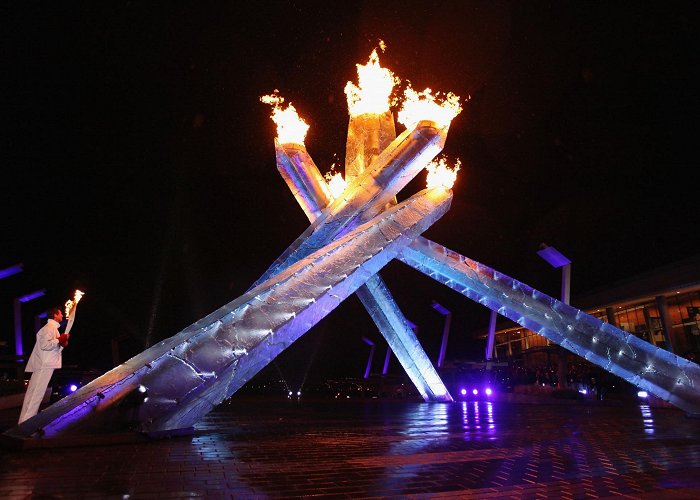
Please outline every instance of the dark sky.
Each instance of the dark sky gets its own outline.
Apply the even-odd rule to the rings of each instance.
[[[0,335],[12,345],[12,297],[45,287],[47,296],[25,305],[25,346],[33,345],[32,316],[52,304],[62,304],[76,287],[86,291],[63,363],[104,370],[111,367],[111,339],[121,336],[122,357],[137,353],[146,338],[160,341],[240,295],[308,224],[275,168],[271,111],[258,97],[277,88],[312,126],[305,144],[322,172],[343,161],[348,117],[343,87],[382,39],[388,44],[380,62],[418,89],[426,87],[470,97],[451,127],[444,153],[463,162],[451,210],[425,236],[554,296],[558,295],[560,275],[535,254],[543,241],[572,258],[572,304],[577,294],[697,253],[698,228],[696,139],[697,129],[697,26],[694,2],[404,2],[24,2],[2,7],[2,235],[0,269],[22,262],[25,273],[0,281]],[[434,299],[454,312],[448,358],[478,356],[483,348],[469,334],[487,323],[488,311],[395,261],[382,274],[408,317],[420,326],[419,335],[430,357],[437,358],[443,319],[429,307]],[[381,338],[354,296],[277,360],[286,377],[362,375],[368,350],[360,337]],[[424,187],[422,174],[399,195],[401,199]]]

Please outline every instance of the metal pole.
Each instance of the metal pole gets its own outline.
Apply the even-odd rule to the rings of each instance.
[[[23,355],[22,324],[21,315],[21,303],[19,299],[14,299],[13,303],[14,313],[14,320],[15,342],[15,350],[18,357]]]
[[[388,371],[388,368],[392,351],[390,346],[387,346],[387,349],[384,362],[382,373],[382,375],[386,375]]]
[[[497,316],[497,312],[492,310],[490,313],[490,317],[488,335],[486,350],[486,359],[487,361],[492,359],[494,354],[495,334]]]
[[[562,302],[568,305],[570,304],[570,290],[571,268],[571,262],[562,266],[562,288],[561,292]]]
[[[451,311],[447,309],[436,301],[432,301],[432,308],[445,317],[445,321],[443,329],[443,333],[439,357],[437,364],[437,368],[441,367],[444,360],[449,333],[452,315]]]
[[[452,314],[448,313],[445,317],[445,320],[441,345],[439,357],[437,364],[438,369],[442,366],[445,356],[447,343],[449,335]]]
[[[370,352],[367,363],[366,368],[364,375],[364,379],[368,379],[369,378],[372,362],[375,349],[375,345],[374,342],[362,336],[362,340],[366,343],[371,346],[370,348]]]
[[[22,356],[23,354],[22,327],[21,304],[25,303],[45,295],[45,288],[31,293],[15,298],[13,303],[14,309],[15,348],[17,356]]]
[[[47,311],[45,311],[37,315],[35,315],[34,320],[34,327],[35,331],[38,331],[41,327],[41,320],[47,317]]]

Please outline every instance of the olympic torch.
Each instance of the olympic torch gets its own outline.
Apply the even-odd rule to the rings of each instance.
[[[68,300],[65,304],[65,316],[68,321],[67,326],[65,332],[66,335],[69,334],[74,322],[77,307],[78,303],[81,299],[84,294],[85,293],[81,291],[76,289],[73,299]]]

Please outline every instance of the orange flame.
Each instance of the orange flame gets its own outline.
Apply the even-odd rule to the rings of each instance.
[[[451,189],[456,180],[457,174],[461,166],[461,163],[459,159],[456,160],[454,167],[449,167],[445,158],[441,157],[437,161],[433,160],[425,167],[428,173],[427,178],[427,188],[434,188],[441,186],[446,189]]]
[[[284,98],[278,95],[278,90],[275,90],[272,94],[260,97],[261,102],[273,106],[272,119],[277,126],[277,138],[281,144],[289,143],[304,144],[304,140],[309,127],[299,116],[294,106],[290,102],[286,109],[282,109],[281,105],[284,101]]]
[[[394,85],[400,81],[390,70],[379,65],[379,58],[375,49],[370,56],[369,61],[366,65],[357,64],[358,86],[349,81],[346,83],[345,91],[347,98],[349,112],[352,117],[367,113],[381,114],[389,110],[390,104],[390,98]],[[385,49],[384,42],[380,41],[380,48]]]
[[[347,185],[347,183],[340,172],[333,172],[335,165],[334,163],[331,167],[331,171],[327,172],[324,177],[328,185],[329,190],[333,199],[337,199],[341,195],[345,189]]]
[[[79,290],[75,290],[73,299],[69,300],[65,303],[65,316],[67,320],[69,318],[72,311],[85,293]]]
[[[420,120],[429,120],[437,123],[442,128],[450,124],[451,120],[459,114],[462,109],[459,101],[459,97],[450,92],[446,94],[443,99],[438,100],[439,92],[434,95],[429,87],[421,93],[414,91],[409,85],[404,92],[404,99],[402,107],[398,114],[397,120],[407,128],[413,128]]]

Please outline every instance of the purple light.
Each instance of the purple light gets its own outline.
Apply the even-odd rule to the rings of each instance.
[[[462,396],[465,396],[467,394],[467,390],[463,388],[462,388],[460,392]]]
[[[21,303],[25,303],[45,295],[45,289],[42,289],[23,296],[16,299]]]
[[[486,395],[488,396],[492,395],[492,391],[493,392],[491,388],[486,388],[485,391]]]
[[[475,395],[479,394],[478,393],[478,388],[477,390],[476,388],[472,390],[472,394]]]
[[[0,270],[0,279],[4,279],[5,278],[13,275],[22,272],[23,268],[23,264],[18,264],[14,266],[13,266]]]
[[[78,388],[77,385],[73,384],[69,386],[69,388],[71,392],[75,392],[77,389]]]
[[[435,301],[433,301],[431,307],[435,310],[441,314],[446,315],[451,314],[451,312],[443,306]]]
[[[553,247],[549,246],[545,246],[545,247],[538,251],[537,254],[546,261],[554,268],[558,268],[571,263],[569,259]]]

